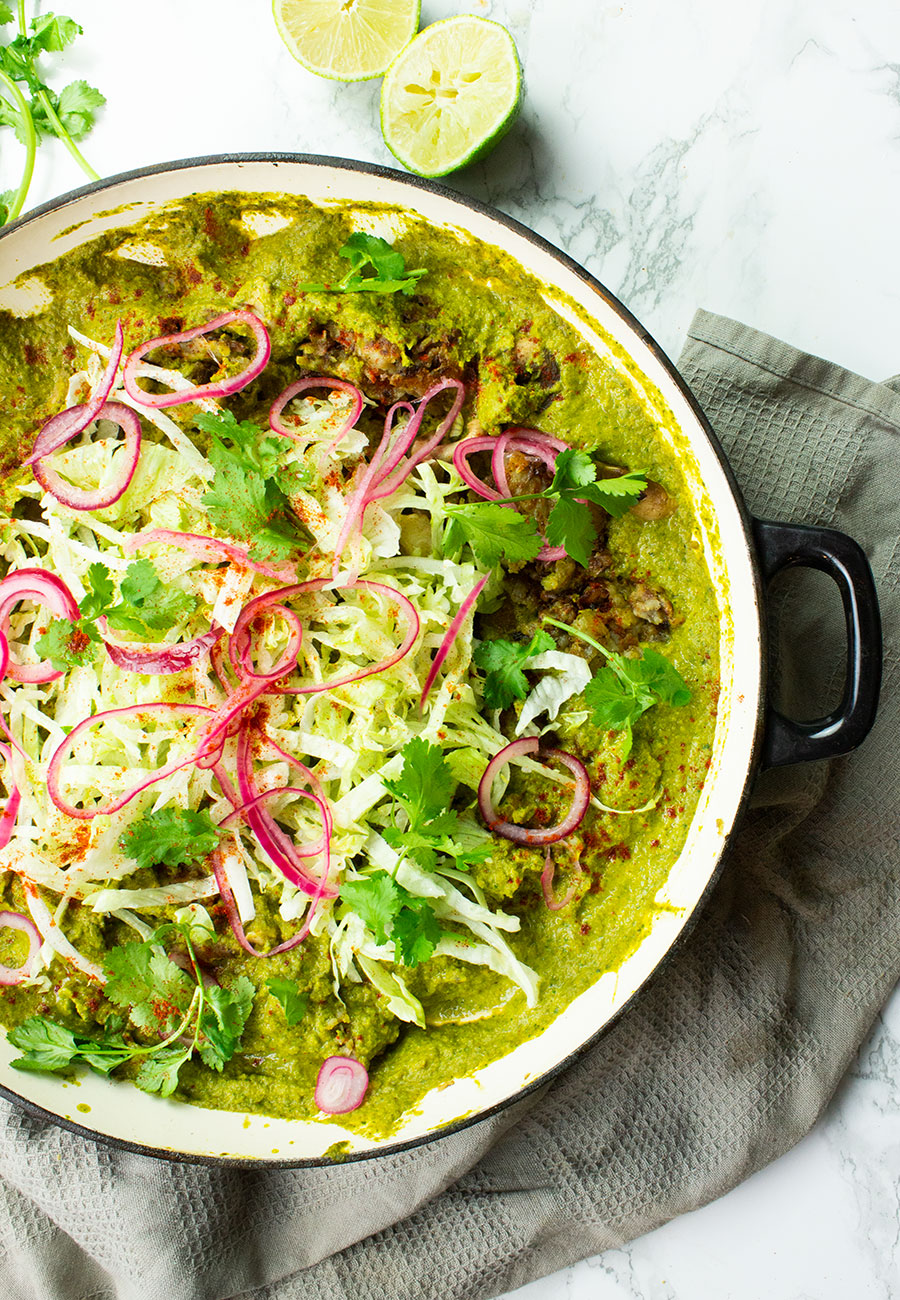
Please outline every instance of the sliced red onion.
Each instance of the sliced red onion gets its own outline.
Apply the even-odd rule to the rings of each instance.
[[[6,928],[23,933],[28,937],[29,949],[25,959],[21,966],[17,967],[0,966],[0,985],[7,986],[16,985],[31,977],[35,972],[39,956],[39,951],[43,940],[32,919],[15,911],[0,911],[0,929]]]
[[[130,398],[138,404],[155,410],[205,398],[221,398],[241,391],[264,370],[271,353],[271,344],[265,325],[255,314],[247,310],[225,312],[207,323],[185,331],[157,337],[146,341],[130,354],[126,361],[123,373],[123,385]],[[150,394],[137,385],[137,370],[146,355],[158,348],[189,341],[232,323],[241,323],[248,327],[255,337],[257,348],[254,358],[240,373],[228,379],[163,394]]]
[[[364,402],[363,394],[356,386],[347,381],[331,377],[314,377],[310,376],[297,381],[282,392],[270,408],[269,419],[270,428],[277,434],[299,441],[303,440],[302,430],[284,424],[281,418],[281,414],[288,403],[302,392],[317,388],[336,389],[351,393],[354,399],[353,405],[339,432],[325,450],[323,454],[323,460],[331,455],[343,438],[355,425],[362,411]]]
[[[47,608],[56,616],[66,618],[74,623],[81,616],[78,605],[66,584],[49,570],[38,568],[26,568],[10,572],[0,583],[0,624],[5,640],[9,638],[9,614],[13,607],[22,600],[28,599]],[[59,670],[54,670],[48,661],[37,665],[20,665],[10,657],[7,643],[6,650],[7,659],[5,671],[15,681],[31,683],[45,683],[59,678],[64,674]]]
[[[479,580],[462,603],[459,610],[452,620],[433,660],[420,697],[419,705],[422,709],[432,685],[467,616],[472,609],[491,575],[489,573]]]
[[[8,641],[4,632],[0,629],[0,683],[6,675],[10,659]]]
[[[326,819],[323,803],[318,797],[300,787],[284,786],[263,791],[231,811],[218,824],[224,829],[229,829],[236,821],[246,820],[253,830],[262,847],[288,881],[307,894],[329,897],[336,897],[337,889],[324,883],[325,876],[314,877],[299,869],[293,859],[317,856],[324,852],[328,838],[327,829],[313,845],[297,846],[291,842],[263,806],[271,800],[282,795],[290,795],[309,800],[316,805],[325,825]]]
[[[0,849],[5,848],[11,838],[16,822],[21,799],[21,795],[11,776],[11,751],[9,746],[5,744],[0,744],[0,752],[5,760],[10,773],[7,784],[10,794],[0,816]]]
[[[201,734],[201,742],[196,751],[184,758],[166,765],[131,790],[91,809],[77,808],[63,797],[60,789],[65,763],[75,746],[87,730],[111,717],[123,718],[143,714],[154,716],[167,715],[173,718],[198,719],[203,717],[214,719],[217,712],[207,706],[158,701],[108,710],[89,716],[76,725],[58,747],[51,758],[47,773],[47,791],[54,805],[65,814],[76,819],[89,820],[98,815],[114,813],[149,786],[192,763],[208,752],[211,738],[205,729]]]
[[[357,1109],[363,1102],[369,1083],[369,1076],[363,1065],[354,1058],[336,1055],[326,1059],[319,1070],[314,1095],[315,1101],[320,1110],[328,1114],[343,1114]]]
[[[421,425],[428,403],[441,392],[454,389],[456,393],[450,409],[439,423],[434,431],[419,448],[401,462],[399,457],[394,450],[382,469],[376,491],[371,495],[370,500],[379,500],[391,495],[398,490],[414,467],[435,451],[447,432],[451,428],[461,409],[465,398],[465,387],[459,380],[447,378],[433,385],[422,397],[414,418],[416,436]],[[408,437],[407,446],[414,440]],[[404,433],[409,435],[409,426]]]
[[[573,883],[563,899],[554,899],[552,889],[555,867],[549,843],[546,848],[545,859],[545,867],[540,878],[543,895],[547,908],[554,911],[564,908],[570,902],[577,892],[577,881]]]
[[[552,471],[555,467],[556,455],[568,445],[561,440],[536,430],[515,428],[495,436],[482,436],[463,439],[453,449],[453,463],[465,483],[473,492],[487,500],[501,500],[512,495],[505,469],[505,457],[509,450],[518,450],[538,458]],[[492,473],[499,490],[490,487],[475,475],[468,465],[469,456],[480,451],[492,451]],[[545,543],[535,558],[547,564],[564,558],[567,553],[563,547],[555,547]],[[515,509],[514,502],[502,501],[502,505]]]
[[[300,687],[278,686],[278,691],[285,694],[304,695],[319,693],[347,685],[384,671],[395,665],[410,651],[418,636],[420,628],[420,621],[415,607],[407,597],[396,589],[385,584],[369,580],[356,579],[351,583],[335,584],[329,579],[315,579],[284,589],[279,593],[282,597],[302,592],[327,589],[336,591],[357,588],[375,591],[392,601],[397,601],[401,611],[407,622],[407,630],[402,642],[390,656],[376,663],[347,675],[330,679],[323,683]]]
[[[66,508],[78,510],[97,510],[108,507],[118,501],[130,485],[139,460],[141,444],[141,426],[139,417],[131,408],[115,401],[104,403],[97,413],[96,419],[106,419],[118,425],[125,434],[124,451],[120,457],[120,471],[109,485],[92,489],[79,489],[68,482],[41,459],[33,461],[32,470],[35,478],[42,488],[51,494]]]
[[[358,477],[358,481],[349,498],[340,530],[334,546],[333,577],[337,577],[341,558],[351,535],[357,527],[361,535],[365,510],[391,443],[394,421],[398,413],[404,409],[410,414],[409,423],[399,436],[398,441],[402,444],[400,456],[415,438],[415,415],[410,403],[401,401],[394,404],[387,412],[381,439],[367,466]]]
[[[146,545],[157,543],[166,543],[183,550],[204,562],[218,563],[228,559],[241,566],[280,580],[294,576],[294,568],[289,565],[275,567],[253,560],[244,548],[218,538],[158,528],[144,531],[127,537],[122,545],[126,553],[130,554]]]
[[[323,786],[314,772],[299,760],[281,747],[263,728],[258,728],[262,744],[276,752],[282,760],[298,769],[303,776],[305,782],[319,798],[327,815],[327,821],[326,828],[329,835],[333,832],[333,821]]]
[[[97,388],[87,403],[69,408],[49,418],[39,430],[31,455],[22,463],[27,466],[49,455],[85,429],[97,418],[111,391],[123,351],[123,330],[121,321],[117,321],[114,340],[106,368]]]
[[[480,436],[462,439],[454,446],[452,459],[453,463],[468,488],[486,500],[497,500],[504,494],[490,487],[474,474],[468,465],[468,459],[471,455],[481,451],[493,451],[498,440],[492,436]]]
[[[146,644],[141,645],[119,644],[103,639],[109,659],[120,669],[148,675],[166,675],[181,672],[199,660],[208,656],[212,647],[225,635],[225,629],[215,625],[208,631],[188,641],[169,646]],[[99,621],[106,634],[106,618]]]
[[[238,738],[237,773],[239,791],[244,804],[241,810],[262,848],[285,877],[301,890],[318,898],[325,894],[332,898],[336,892],[327,882],[330,859],[330,844],[332,825],[331,812],[325,799],[317,794],[310,794],[297,787],[289,788],[315,803],[322,819],[323,833],[321,840],[305,848],[299,848],[277,825],[271,815],[261,802],[280,793],[279,789],[259,792],[254,780],[250,727],[245,725]],[[301,859],[323,853],[326,857],[325,871],[318,877],[311,876]]]
[[[540,737],[523,737],[512,742],[500,750],[488,764],[479,784],[478,793],[479,812],[490,831],[514,842],[525,845],[546,845],[563,839],[579,825],[589,805],[590,795],[590,782],[584,765],[576,758],[565,751],[554,749],[540,750]],[[568,767],[575,777],[575,788],[571,807],[565,818],[554,826],[547,828],[528,828],[503,820],[495,811],[492,800],[492,790],[495,777],[514,757],[538,752],[541,758],[553,758]]]
[[[302,624],[297,614],[281,603],[280,599],[286,591],[293,591],[294,586],[264,594],[250,600],[240,612],[229,641],[229,655],[233,669],[239,678],[275,681],[286,674],[296,665],[302,642]],[[279,662],[267,673],[257,673],[249,662],[252,643],[251,628],[255,620],[266,613],[280,617],[288,626],[287,646]]]

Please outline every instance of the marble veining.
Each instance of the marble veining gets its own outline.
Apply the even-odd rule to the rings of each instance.
[[[423,0],[423,22],[469,11],[507,24],[518,42],[528,91],[520,120],[490,159],[446,183],[529,224],[586,266],[622,298],[672,355],[677,355],[696,306],[724,312],[877,379],[900,372],[900,9],[894,0],[746,0],[740,5],[700,0]],[[523,1300],[894,1300],[900,1292],[900,994],[895,993],[822,1120],[794,1150],[722,1199],[635,1242],[515,1292]],[[66,58],[66,77],[85,77],[102,88],[110,103],[84,150],[103,175],[178,156],[265,149],[334,154],[393,164],[378,129],[378,83],[336,84],[307,75],[281,47],[263,0],[252,6],[241,0],[159,0],[151,7],[98,0],[71,0],[86,34]],[[82,177],[63,149],[51,143],[40,150],[32,203],[80,184]],[[0,190],[17,181],[18,148],[5,131],[0,138]]]

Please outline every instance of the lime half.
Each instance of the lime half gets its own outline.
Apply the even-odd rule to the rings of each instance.
[[[381,97],[381,124],[383,137],[389,149],[408,170],[425,177],[443,176],[485,155],[511,127],[520,105],[522,87],[521,70],[513,38],[503,26],[479,17],[461,15],[427,26],[395,59],[384,78]]]
[[[277,28],[285,44],[297,60],[310,71],[322,76],[343,81],[362,80],[381,76],[397,54],[414,36],[419,24],[420,0],[273,0],[273,12]]]

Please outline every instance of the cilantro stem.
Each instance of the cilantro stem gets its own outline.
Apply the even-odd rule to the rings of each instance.
[[[562,623],[546,615],[542,620],[542,624],[550,624],[564,631],[594,648],[604,656],[614,667],[615,655],[605,647],[588,634],[573,626]]]
[[[45,111],[55,133],[65,146],[73,158],[90,180],[97,181],[101,177],[82,155],[75,142],[57,114],[45,90],[41,87],[37,92],[37,97]],[[25,0],[18,0],[18,23],[20,34],[24,40],[28,40],[25,10]],[[28,55],[28,65],[36,82],[38,77],[33,57]]]
[[[32,179],[37,145],[36,135],[31,111],[15,82],[4,72],[0,69],[0,80],[10,96],[19,114],[25,139],[26,154],[22,177],[17,191],[8,212],[7,223],[15,219],[22,211]]]

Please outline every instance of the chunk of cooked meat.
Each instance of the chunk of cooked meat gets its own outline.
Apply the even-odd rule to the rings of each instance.
[[[406,354],[392,341],[382,336],[370,337],[330,322],[310,327],[309,339],[299,350],[297,360],[301,365],[305,362],[318,368],[324,363],[333,374],[361,385],[370,397],[387,406],[399,400],[420,398],[438,381],[445,378],[462,378],[462,371],[455,355],[456,335],[444,334],[436,338],[428,336],[411,346]]]
[[[670,516],[677,508],[677,501],[657,482],[649,480],[646,489],[639,499],[631,508],[631,513],[643,522],[658,520]]]

